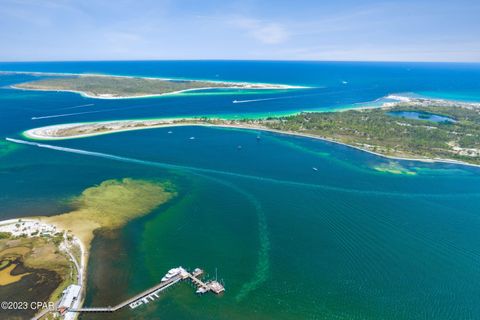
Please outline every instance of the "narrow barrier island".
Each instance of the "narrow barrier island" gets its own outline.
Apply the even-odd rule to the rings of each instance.
[[[292,86],[276,84],[267,84],[236,82],[229,82],[198,80],[178,80],[138,77],[97,75],[56,75],[53,77],[27,82],[14,85],[13,88],[28,90],[75,92],[87,97],[105,99],[137,98],[158,96],[196,90],[215,89],[285,89],[301,88]]]
[[[410,99],[406,101],[384,103],[383,107],[351,110],[340,112],[305,112],[290,116],[274,117],[259,119],[237,119],[233,120],[203,117],[197,118],[168,119],[126,120],[63,124],[31,129],[23,133],[28,138],[38,140],[53,140],[78,138],[124,131],[156,128],[161,127],[194,125],[231,127],[255,130],[261,130],[308,137],[326,140],[346,145],[383,156],[402,159],[452,162],[476,165],[480,165],[480,108],[479,104],[425,99]]]

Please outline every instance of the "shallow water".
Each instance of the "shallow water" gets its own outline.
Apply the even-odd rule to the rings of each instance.
[[[169,268],[180,265],[192,269],[200,266],[213,278],[216,268],[228,291],[222,296],[206,295],[199,298],[187,284],[180,284],[167,291],[160,300],[131,311],[110,315],[111,319],[381,319],[474,319],[480,315],[478,303],[479,259],[480,169],[450,164],[429,164],[410,161],[395,162],[344,146],[311,139],[263,133],[241,130],[197,127],[180,127],[129,132],[72,140],[49,142],[56,150],[24,145],[0,156],[0,198],[3,218],[64,212],[68,207],[66,200],[93,185],[112,178],[166,179],[177,185],[179,197],[145,217],[134,221],[118,232],[99,235],[93,244],[90,262],[86,306],[112,305],[157,283]],[[151,69],[132,63],[128,73],[121,63],[39,64],[34,67],[46,71],[106,72],[209,79],[218,74],[220,79],[331,86],[343,79],[353,86],[359,80],[358,89],[375,82],[380,86],[371,92],[358,90],[359,94],[345,90],[335,93],[300,98],[232,104],[235,99],[263,99],[277,94],[191,96],[113,101],[87,99],[74,94],[0,90],[0,131],[3,136],[18,138],[21,131],[40,125],[77,121],[155,117],[190,114],[274,113],[304,108],[319,108],[374,99],[389,93],[436,87],[462,86],[461,73],[464,77],[478,75],[478,68],[422,65],[386,65],[350,64],[338,65],[255,62],[234,66],[222,63],[152,63]],[[89,110],[102,112],[32,121],[35,116],[59,114],[69,108],[94,103],[71,110]],[[26,75],[1,76],[3,85],[31,77]],[[405,170],[377,171],[378,166],[400,166],[412,174],[401,174]],[[17,65],[17,69],[32,70],[32,65]],[[453,77],[436,77],[448,73]]]

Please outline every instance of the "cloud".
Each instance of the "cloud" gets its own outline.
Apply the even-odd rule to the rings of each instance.
[[[235,27],[245,30],[247,34],[259,41],[266,44],[277,44],[285,42],[289,37],[289,32],[281,25],[277,23],[271,22],[266,22],[261,20],[244,17],[237,17],[229,21]]]

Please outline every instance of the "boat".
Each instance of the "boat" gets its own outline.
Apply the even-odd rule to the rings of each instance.
[[[163,282],[170,280],[171,278],[175,276],[176,275],[168,275],[168,274],[164,276],[161,280]]]
[[[188,139],[193,140],[196,138],[193,136]]]
[[[214,293],[219,294],[225,291],[225,289],[223,285],[219,282],[216,280],[215,280],[207,283],[208,286]]]
[[[208,290],[204,287],[199,287],[196,291],[197,294],[202,294],[207,292]]]
[[[318,171],[318,168],[314,167],[311,168],[313,169],[311,170]]]
[[[203,270],[199,269],[201,268],[197,268],[193,271],[193,275],[196,276],[198,276],[202,274],[203,274]]]
[[[178,275],[181,271],[179,268],[172,268],[174,269],[170,269],[167,273],[161,280],[163,282],[170,280],[173,277]]]
[[[178,274],[180,270],[178,269],[180,268],[173,268],[169,270],[167,274],[168,275],[174,275]]]
[[[168,134],[171,134],[172,132],[173,131],[168,131]]]

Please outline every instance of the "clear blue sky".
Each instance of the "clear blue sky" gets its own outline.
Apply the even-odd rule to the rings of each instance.
[[[125,60],[148,59],[237,59],[415,61],[471,61],[480,62],[480,1],[455,0],[393,0],[389,1],[361,0],[310,1],[294,0],[289,1],[277,0],[202,1],[198,0],[84,0],[80,1],[56,0],[0,0],[0,61],[53,60]]]

